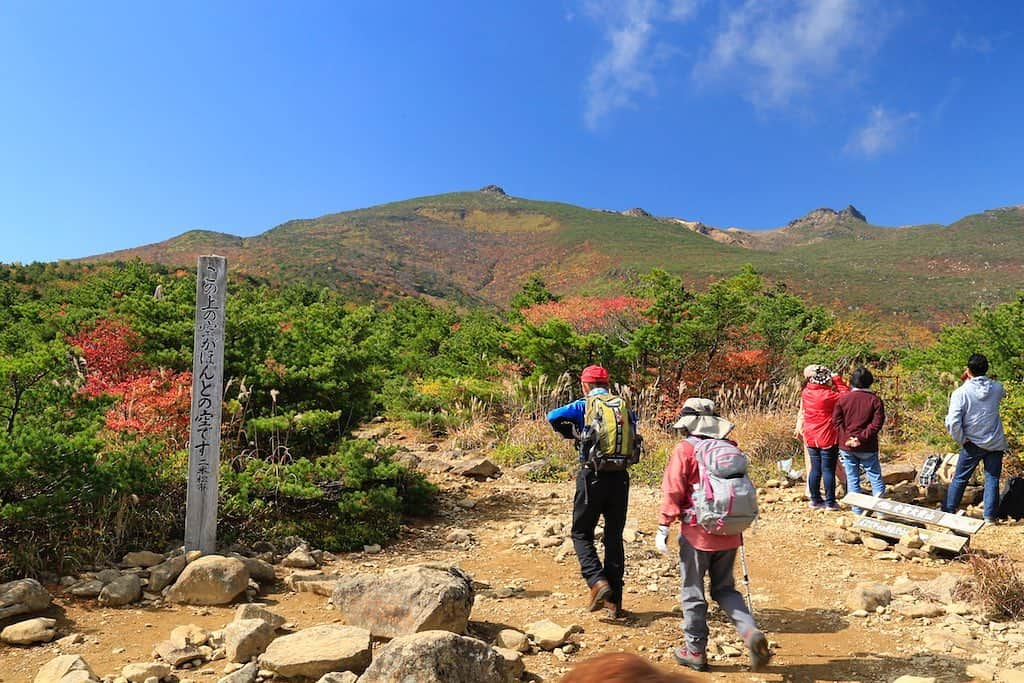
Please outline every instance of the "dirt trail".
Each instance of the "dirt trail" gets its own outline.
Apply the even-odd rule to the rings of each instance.
[[[659,555],[652,549],[659,493],[654,488],[633,486],[629,516],[641,532],[635,543],[627,544],[627,590],[624,607],[633,615],[623,622],[611,622],[582,608],[583,586],[574,555],[556,562],[554,548],[524,548],[514,545],[518,528],[546,518],[569,522],[573,484],[537,484],[506,477],[483,484],[439,474],[442,491],[442,513],[428,524],[407,528],[400,539],[379,555],[347,554],[324,569],[331,572],[370,571],[422,561],[458,563],[483,585],[472,614],[470,634],[489,640],[504,627],[521,628],[544,617],[564,625],[579,623],[581,650],[562,662],[549,652],[525,657],[527,670],[544,680],[554,680],[576,660],[604,650],[633,651],[673,668],[669,650],[680,642],[680,614],[676,610],[678,580],[672,560]],[[808,511],[800,501],[765,504],[762,519],[747,535],[747,553],[756,618],[777,649],[769,672],[750,673],[745,652],[712,660],[712,671],[702,678],[727,681],[891,681],[903,674],[931,676],[941,681],[964,681],[970,659],[929,652],[922,643],[929,627],[895,616],[865,620],[849,616],[845,603],[846,595],[858,581],[872,580],[892,583],[900,574],[924,580],[950,570],[950,563],[885,562],[862,546],[838,545],[823,535],[833,513]],[[86,642],[61,650],[54,644],[21,649],[0,644],[0,683],[30,682],[41,665],[59,653],[81,653],[100,676],[118,671],[127,663],[151,660],[151,649],[177,625],[193,623],[208,629],[219,628],[231,620],[234,607],[203,608],[168,606],[132,609],[103,609],[93,601],[72,600],[58,595],[48,615],[59,619],[59,633],[82,633]],[[299,628],[343,619],[340,613],[326,605],[326,599],[309,593],[293,594],[280,583],[262,599]],[[986,528],[976,536],[973,545],[1024,559],[1022,526]],[[712,607],[712,639],[726,645],[740,646],[724,616]],[[223,675],[224,660],[178,676],[211,683]],[[476,541],[468,548],[455,548],[444,539],[455,528],[470,530]],[[454,504],[468,497],[477,503],[471,510]]]

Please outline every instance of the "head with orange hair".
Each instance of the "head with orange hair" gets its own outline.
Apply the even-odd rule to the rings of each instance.
[[[669,672],[658,668],[638,655],[623,652],[601,654],[577,664],[559,683],[693,683],[697,678],[677,671]]]

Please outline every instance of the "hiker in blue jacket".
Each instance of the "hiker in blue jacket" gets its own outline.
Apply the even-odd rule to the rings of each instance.
[[[968,361],[963,384],[952,393],[945,425],[950,435],[960,446],[960,456],[942,508],[944,512],[955,513],[960,504],[966,487],[979,463],[983,463],[984,475],[983,514],[986,522],[995,524],[999,499],[999,482],[1001,474],[1003,454],[1008,445],[999,412],[1000,402],[1006,396],[1003,385],[987,376],[989,366],[987,358],[981,354],[973,354]]]
[[[630,479],[627,470],[595,472],[581,446],[580,453],[580,468],[577,474],[571,530],[574,548],[581,568],[581,573],[589,588],[587,603],[590,611],[595,612],[604,607],[609,618],[623,617],[622,599],[625,555],[622,536],[627,514]],[[554,429],[566,438],[579,439],[585,425],[586,397],[609,393],[609,374],[605,368],[592,364],[581,372],[581,385],[585,397],[550,411],[546,417]],[[601,516],[604,516],[604,539],[605,555],[603,565],[595,545],[595,528]],[[635,435],[636,415],[630,410],[629,419]]]

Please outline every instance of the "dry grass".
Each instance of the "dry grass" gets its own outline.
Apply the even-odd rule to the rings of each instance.
[[[971,574],[957,586],[956,598],[982,605],[989,616],[1013,619],[1024,619],[1024,579],[1018,571],[1013,560],[1005,556],[988,557],[975,553],[966,555],[966,561]]]

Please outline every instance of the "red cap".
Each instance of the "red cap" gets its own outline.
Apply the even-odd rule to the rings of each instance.
[[[585,368],[584,369],[581,374],[581,381],[588,383],[609,383],[609,376],[608,372],[604,367],[597,365],[592,365]]]

